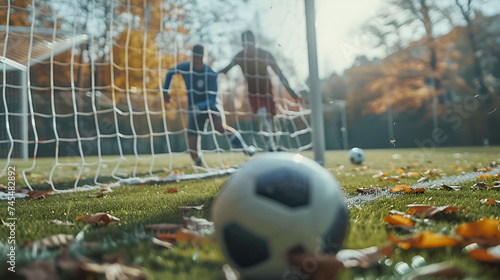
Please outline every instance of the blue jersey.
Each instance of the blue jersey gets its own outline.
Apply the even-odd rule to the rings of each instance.
[[[164,84],[164,88],[163,95],[169,95],[169,88],[173,75],[178,74],[182,75],[186,85],[188,100],[188,106],[190,110],[193,106],[197,106],[200,110],[215,109],[217,93],[217,73],[210,68],[209,66],[205,65],[200,69],[192,69],[191,62],[184,62],[168,70]]]

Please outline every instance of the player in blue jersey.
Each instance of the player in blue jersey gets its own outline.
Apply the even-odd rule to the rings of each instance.
[[[195,45],[193,48],[192,62],[183,62],[168,70],[164,84],[163,91],[164,99],[167,104],[170,100],[169,88],[172,78],[175,74],[182,74],[186,86],[188,101],[188,147],[192,158],[197,166],[202,166],[202,161],[200,153],[199,155],[200,145],[199,140],[201,136],[199,132],[203,130],[206,122],[211,119],[213,128],[221,134],[230,135],[231,143],[237,148],[243,148],[243,152],[251,156],[255,153],[255,148],[246,144],[239,133],[233,128],[227,125],[225,121],[223,109],[217,101],[217,73],[208,66],[203,63],[204,49],[202,45]]]

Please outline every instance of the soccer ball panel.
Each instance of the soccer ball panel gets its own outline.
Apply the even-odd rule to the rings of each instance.
[[[236,221],[223,226],[223,240],[227,251],[232,260],[237,265],[242,268],[244,268],[256,265],[267,260],[270,256],[268,247],[268,243],[265,238],[261,237],[241,226]]]
[[[308,175],[295,169],[289,168],[282,168],[282,169],[271,171],[268,173],[263,175],[256,179],[256,193],[260,195],[276,201],[291,208],[307,205],[309,202],[309,192],[310,184]]]

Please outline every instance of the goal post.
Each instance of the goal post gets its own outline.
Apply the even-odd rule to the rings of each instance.
[[[104,184],[116,185],[174,181],[224,175],[234,172],[249,159],[247,147],[254,146],[259,154],[274,151],[299,152],[314,149],[314,159],[324,165],[324,135],[322,99],[319,84],[314,18],[314,2],[306,0],[282,1],[235,1],[216,0],[218,5],[209,5],[203,0],[175,1],[165,0],[60,1],[51,6],[52,0],[34,0],[30,8],[11,9],[12,3],[0,4],[0,10],[25,12],[24,26],[0,26],[0,41],[3,51],[0,58],[3,65],[2,98],[4,104],[0,112],[0,153],[0,171],[4,172],[11,163],[19,164],[24,183],[30,189],[50,189],[63,192],[98,188]],[[265,77],[270,79],[264,93],[267,105],[257,104],[251,95],[244,69],[231,70],[226,76],[218,73],[245,47],[240,36],[248,29],[255,33],[258,47],[270,54],[258,61],[269,63]],[[205,47],[205,62],[217,75],[218,90],[208,93],[217,95],[218,104],[223,110],[208,108],[195,112],[189,103],[194,93],[185,82],[190,73],[179,65],[192,62],[193,46],[198,43]],[[308,77],[310,85],[306,103],[297,102],[290,88],[299,92]],[[214,115],[219,117],[241,134],[241,142],[232,130],[221,130]],[[170,68],[176,71],[167,91],[164,84]],[[19,82],[10,82],[5,76],[15,69]],[[202,158],[201,166],[191,157],[194,148]],[[14,89],[18,109],[5,89]],[[194,122],[192,117],[203,113],[210,117]],[[193,132],[199,139],[196,148],[191,143]],[[276,14],[295,26],[282,25]],[[170,103],[165,102],[164,91],[170,94]],[[195,83],[201,87],[209,81],[205,79]],[[243,65],[254,63],[248,56]],[[17,158],[29,159],[25,164]],[[276,63],[281,70],[273,68]]]
[[[315,161],[322,165],[325,163],[325,142],[324,125],[323,106],[318,67],[317,43],[316,39],[315,0],[304,0],[305,5],[306,27],[308,48],[309,70],[310,91],[311,101],[312,132],[314,156]]]

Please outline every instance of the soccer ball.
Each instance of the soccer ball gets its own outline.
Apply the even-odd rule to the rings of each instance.
[[[230,177],[214,202],[212,216],[216,231],[215,235],[224,255],[231,266],[238,270],[244,279],[297,279],[296,272],[290,268],[286,260],[286,254],[290,249],[299,246],[310,252],[336,253],[342,245],[348,225],[348,212],[345,199],[337,181],[328,171],[314,161],[298,154],[281,153],[264,155],[249,161]]]
[[[364,160],[364,152],[362,149],[358,148],[351,148],[353,149],[349,150],[349,158],[352,164],[361,164]]]

